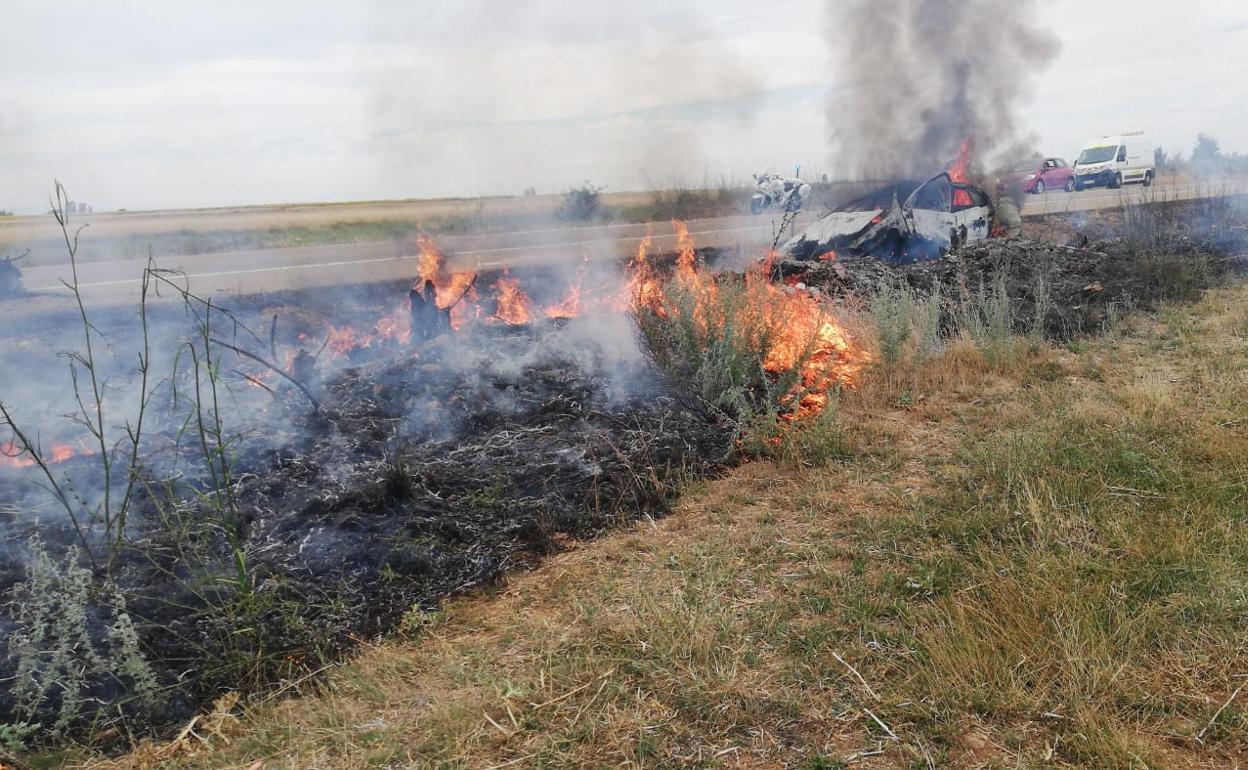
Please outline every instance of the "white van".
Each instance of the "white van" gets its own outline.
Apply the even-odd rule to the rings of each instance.
[[[1084,146],[1074,164],[1074,189],[1078,190],[1098,186],[1116,189],[1127,183],[1140,183],[1144,186],[1151,186],[1155,177],[1155,146],[1147,140],[1144,132],[1133,132],[1117,136],[1107,136],[1092,140]]]

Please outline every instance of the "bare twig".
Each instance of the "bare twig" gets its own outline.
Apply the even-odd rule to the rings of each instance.
[[[880,700],[880,696],[873,690],[860,673],[839,654],[834,650],[831,654],[855,676],[865,689],[868,694],[875,700]]]
[[[890,727],[886,724],[869,709],[864,707],[863,710],[878,726],[882,728],[891,739],[900,742],[898,736],[892,731]]]
[[[477,280],[477,274],[474,274],[472,278],[459,297],[454,302],[449,304],[445,309],[448,312],[455,308],[472,290]]]
[[[247,373],[238,369],[232,369],[230,371],[239,376],[251,384],[255,386],[263,389],[275,398],[277,398],[277,393],[265,383],[257,377]]]
[[[1242,683],[1219,708],[1213,715],[1208,722],[1195,737],[1196,742],[1203,744],[1203,739],[1205,734],[1214,724],[1223,711],[1236,699],[1245,686]]]
[[[290,382],[298,388],[313,406],[315,412],[320,413],[321,407],[318,401],[304,384],[275,364],[238,346],[210,336],[208,341],[219,346],[223,347],[252,360],[264,366]]]
[[[776,251],[784,234],[785,230],[795,225],[795,221],[800,211],[793,211],[791,212],[786,212],[782,218],[780,226],[774,233],[771,247],[771,251]]]

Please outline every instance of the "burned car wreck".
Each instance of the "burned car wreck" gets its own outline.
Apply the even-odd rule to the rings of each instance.
[[[946,172],[924,182],[904,181],[893,183],[841,206],[810,225],[805,231],[782,246],[782,257],[799,260],[826,260],[842,256],[870,256],[898,264],[936,259],[953,249],[985,240],[993,229],[994,208],[987,194],[975,186],[956,181]]]

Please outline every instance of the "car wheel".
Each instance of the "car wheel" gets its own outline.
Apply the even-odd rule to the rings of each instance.
[[[786,212],[793,213],[800,211],[802,204],[802,199],[797,195],[795,194],[789,198],[785,208]]]
[[[1151,187],[1153,183],[1153,172],[1146,172],[1145,176],[1142,183],[1144,187]]]
[[[1114,189],[1120,189],[1123,183],[1122,176],[1120,173],[1116,173],[1110,186]]]
[[[1074,192],[1077,188],[1073,177],[1069,177],[1064,186],[1065,192],[1069,193]]]
[[[1046,187],[1043,178],[1036,181],[1034,189],[1034,193],[1037,195],[1044,195]]]
[[[756,215],[761,214],[765,207],[763,200],[757,198],[751,199],[751,212]]]

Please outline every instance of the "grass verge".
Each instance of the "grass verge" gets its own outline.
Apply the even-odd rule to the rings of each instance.
[[[457,600],[438,613],[409,615],[405,638],[371,647],[300,696],[254,704],[238,721],[223,711],[171,744],[151,745],[95,767],[806,767],[1231,767],[1248,763],[1248,651],[1242,634],[1248,609],[1248,287],[1211,291],[1201,303],[1128,319],[1103,338],[1058,349],[1030,339],[991,352],[964,340],[906,370],[884,366],[839,404],[838,450],[823,465],[751,462],[719,481],[692,486],[672,518],[569,550],[487,595]]]

